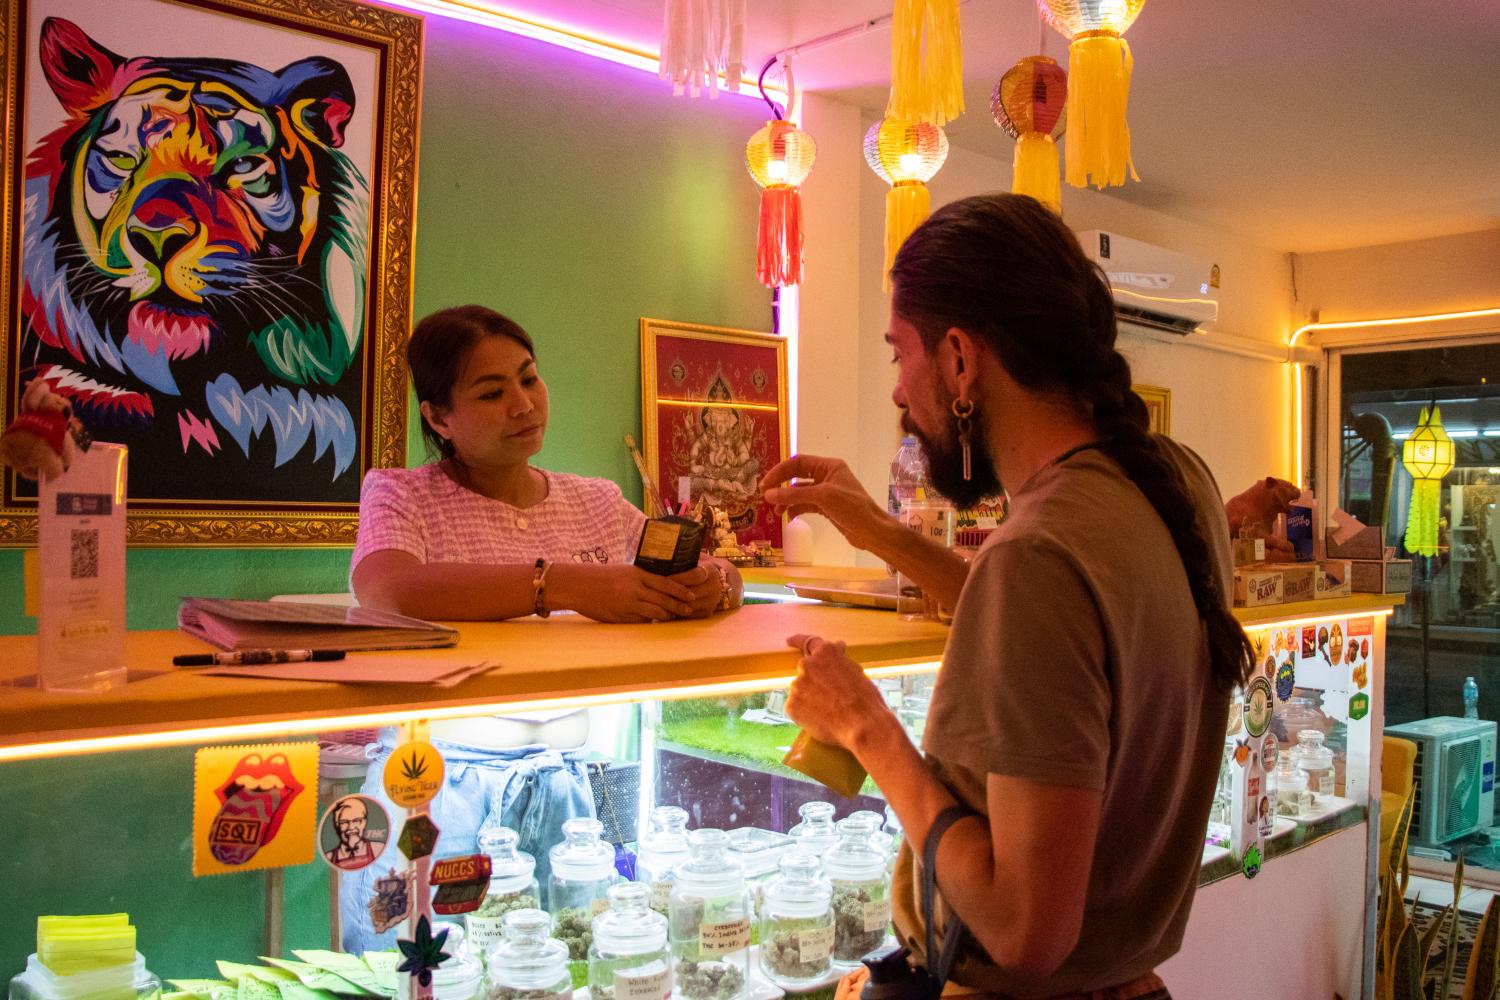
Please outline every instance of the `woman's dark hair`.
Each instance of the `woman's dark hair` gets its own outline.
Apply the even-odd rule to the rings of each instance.
[[[407,346],[407,357],[418,402],[428,402],[439,407],[449,407],[455,384],[470,353],[484,337],[504,336],[520,344],[534,357],[536,353],[532,339],[520,325],[502,314],[481,305],[466,305],[443,309],[428,315],[417,324]],[[425,439],[443,458],[453,456],[453,444],[438,434],[422,416],[421,427]]]
[[[1185,569],[1198,615],[1205,625],[1214,684],[1225,691],[1246,680],[1252,663],[1250,644],[1231,611],[1182,474],[1150,432],[1146,404],[1133,392],[1129,363],[1115,348],[1117,332],[1113,301],[1107,279],[1056,214],[1028,196],[997,194],[967,198],[939,209],[906,240],[892,265],[893,312],[918,329],[928,353],[934,351],[949,328],[960,328],[989,345],[1008,374],[1028,390],[1069,395],[1090,415],[1104,450],[1146,497],[1169,530]]]

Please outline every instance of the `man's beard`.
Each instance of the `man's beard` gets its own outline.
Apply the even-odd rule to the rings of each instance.
[[[949,500],[959,509],[973,508],[983,501],[999,497],[1004,492],[987,447],[986,433],[982,422],[971,418],[972,426],[970,433],[971,474],[967,481],[963,475],[962,447],[959,442],[958,421],[949,407],[946,424],[939,438],[928,436],[911,418],[909,412],[903,412],[900,421],[903,432],[917,437],[926,458],[929,480],[938,493]]]

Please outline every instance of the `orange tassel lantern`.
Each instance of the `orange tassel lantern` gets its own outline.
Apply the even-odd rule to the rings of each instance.
[[[1064,130],[1067,81],[1065,72],[1049,57],[1038,55],[1025,57],[1003,75],[992,93],[991,109],[995,122],[1017,142],[1014,156],[1012,193],[1032,196],[1056,212],[1061,213],[1061,189],[1058,152],[1055,140]]]
[[[1131,159],[1127,107],[1133,60],[1129,46],[1122,36],[1137,17],[1146,0],[1037,0],[1039,10],[1052,27],[1070,41],[1067,97],[1066,178],[1070,185],[1081,188],[1091,183],[1100,188],[1124,185],[1127,174],[1138,181]]]
[[[897,252],[906,239],[930,214],[930,196],[926,185],[946,160],[949,144],[943,129],[933,124],[886,118],[873,125],[864,139],[864,155],[872,170],[891,187],[886,200],[885,252],[883,272],[883,289],[890,292],[890,270]]]
[[[800,187],[810,173],[816,156],[815,144],[810,136],[789,121],[773,119],[753,135],[746,146],[746,163],[752,177],[762,189],[757,240],[757,274],[760,282],[770,288],[801,284],[803,264],[803,223]]]

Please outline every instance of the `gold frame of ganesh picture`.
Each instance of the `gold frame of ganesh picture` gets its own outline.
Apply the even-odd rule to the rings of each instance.
[[[762,542],[781,547],[782,517],[759,500],[758,478],[788,455],[787,341],[772,334],[644,318],[640,320],[644,454],[645,466],[656,482],[643,484],[645,492],[656,490],[676,511],[684,501],[701,516],[703,503],[726,514],[741,546]]]
[[[1133,391],[1139,396],[1146,405],[1149,417],[1149,430],[1154,433],[1170,436],[1171,391],[1166,387],[1137,384],[1132,386]]]

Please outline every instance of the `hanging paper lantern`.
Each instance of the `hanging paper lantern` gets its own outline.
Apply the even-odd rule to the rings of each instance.
[[[930,123],[942,127],[964,111],[959,5],[960,0],[896,0],[892,20],[892,83],[886,116],[900,120]]]
[[[1067,76],[1051,57],[1037,55],[1023,58],[1002,76],[991,96],[991,110],[996,123],[1017,141],[1013,165],[1013,193],[1030,195],[1057,212],[1062,211],[1058,154],[1055,140],[1064,130]]]
[[[718,97],[721,76],[730,93],[738,91],[744,70],[743,56],[747,0],[665,0],[662,41],[659,62],[659,76],[672,82],[674,95],[682,95],[686,89],[692,97],[697,97],[700,89],[705,89],[711,99]]]
[[[755,133],[747,143],[745,157],[750,174],[762,189],[757,242],[757,273],[760,281],[769,288],[800,284],[802,279],[803,239],[802,207],[799,188],[811,171],[817,152],[812,138],[789,121],[773,119]]]
[[[926,184],[943,164],[948,153],[949,144],[943,129],[933,124],[886,118],[872,126],[864,140],[865,157],[872,170],[891,187],[886,200],[885,252],[883,272],[883,288],[890,291],[890,270],[897,252],[904,241],[926,218],[930,211],[930,197]]]
[[[1123,35],[1137,17],[1146,0],[1037,0],[1039,10],[1054,29],[1070,40],[1067,103],[1068,124],[1066,141],[1067,183],[1079,188],[1091,183],[1100,188],[1124,185],[1126,174],[1138,181],[1131,159],[1129,130],[1126,116],[1133,59]]]
[[[1402,462],[1414,481],[1404,545],[1410,552],[1429,556],[1437,554],[1440,491],[1442,478],[1454,467],[1454,445],[1442,424],[1438,408],[1434,405],[1430,412],[1424,406],[1416,428],[1403,444]]]

